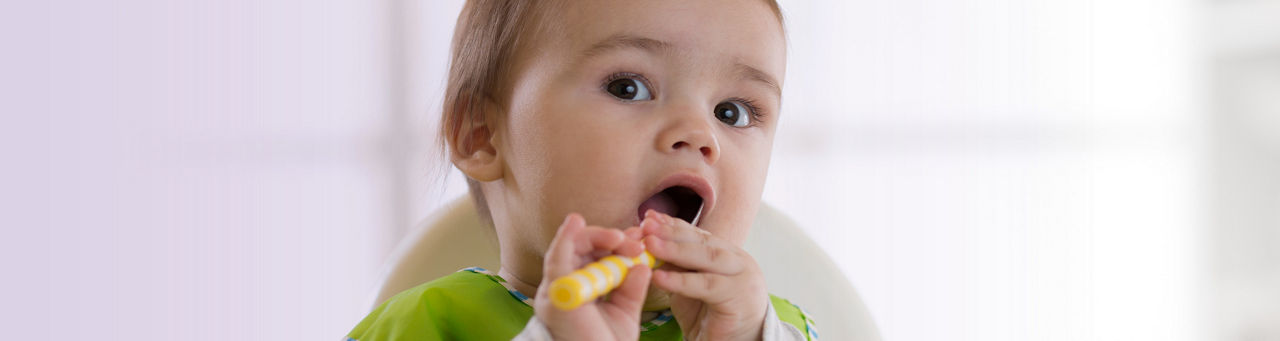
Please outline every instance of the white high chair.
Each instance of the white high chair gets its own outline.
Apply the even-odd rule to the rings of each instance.
[[[763,270],[768,291],[801,307],[811,315],[820,338],[826,340],[880,340],[878,332],[863,302],[830,258],[798,228],[794,221],[767,204],[762,204],[744,248],[754,257]],[[498,247],[492,229],[482,224],[470,197],[465,195],[448,204],[407,234],[390,256],[374,295],[374,307],[397,293],[470,266],[478,266],[496,272],[499,266]]]

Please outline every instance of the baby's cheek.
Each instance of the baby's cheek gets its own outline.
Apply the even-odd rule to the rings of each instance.
[[[732,243],[733,245],[742,246],[745,242],[746,238],[752,227],[754,219],[754,214],[745,208],[739,207],[730,208],[726,207],[725,220],[712,227],[709,231],[716,237]]]
[[[765,172],[755,167],[741,166],[735,168],[739,171],[726,173],[722,176],[726,185],[723,198],[717,205],[716,211],[723,210],[723,216],[727,221],[721,226],[717,226],[722,231],[711,231],[720,237],[733,242],[737,245],[742,245],[751,229],[761,201]]]

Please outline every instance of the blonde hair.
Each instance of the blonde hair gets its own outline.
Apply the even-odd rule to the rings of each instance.
[[[458,147],[469,152],[472,148],[470,139],[463,139],[460,146],[451,146],[458,138],[464,127],[491,119],[484,110],[486,100],[501,104],[505,104],[502,82],[511,75],[515,55],[528,39],[548,26],[537,21],[537,15],[553,12],[562,3],[558,1],[534,0],[468,0],[458,18],[452,42],[450,64],[439,134],[439,145],[447,156],[451,154],[450,147]],[[488,224],[492,224],[489,208],[476,180],[467,177],[467,185],[481,219]],[[780,24],[784,22],[781,10],[775,0],[764,0],[778,18]]]

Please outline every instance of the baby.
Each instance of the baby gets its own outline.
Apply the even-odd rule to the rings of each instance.
[[[526,1],[518,0],[470,0],[458,17],[440,135],[452,162],[465,175],[481,215],[497,230],[502,268],[495,275],[479,268],[466,269],[398,294],[371,313],[347,336],[351,340],[425,339],[696,340],[805,339],[812,336],[809,319],[793,304],[768,294],[760,267],[742,248],[759,204],[779,116],[786,52],[781,12],[773,0]],[[620,286],[605,298],[567,311],[553,306],[545,292],[552,281],[611,253],[633,258],[646,250],[666,264],[654,270],[635,265]]]

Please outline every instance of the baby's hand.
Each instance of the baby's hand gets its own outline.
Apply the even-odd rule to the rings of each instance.
[[[654,270],[652,285],[672,293],[671,309],[687,340],[760,340],[768,305],[768,298],[762,272],[753,258],[741,248],[685,221],[649,210],[641,227],[645,236],[644,243],[648,251],[658,259],[688,271]]]
[[[636,340],[639,336],[639,320],[652,270],[643,265],[633,266],[620,286],[611,293],[607,300],[586,303],[579,307],[568,311],[561,310],[553,305],[547,292],[552,282],[602,257],[615,254],[627,257],[639,256],[644,247],[640,241],[641,233],[638,227],[621,230],[591,226],[586,226],[583,217],[571,213],[562,224],[546,253],[543,270],[543,278],[534,301],[535,315],[546,327],[555,340]]]

